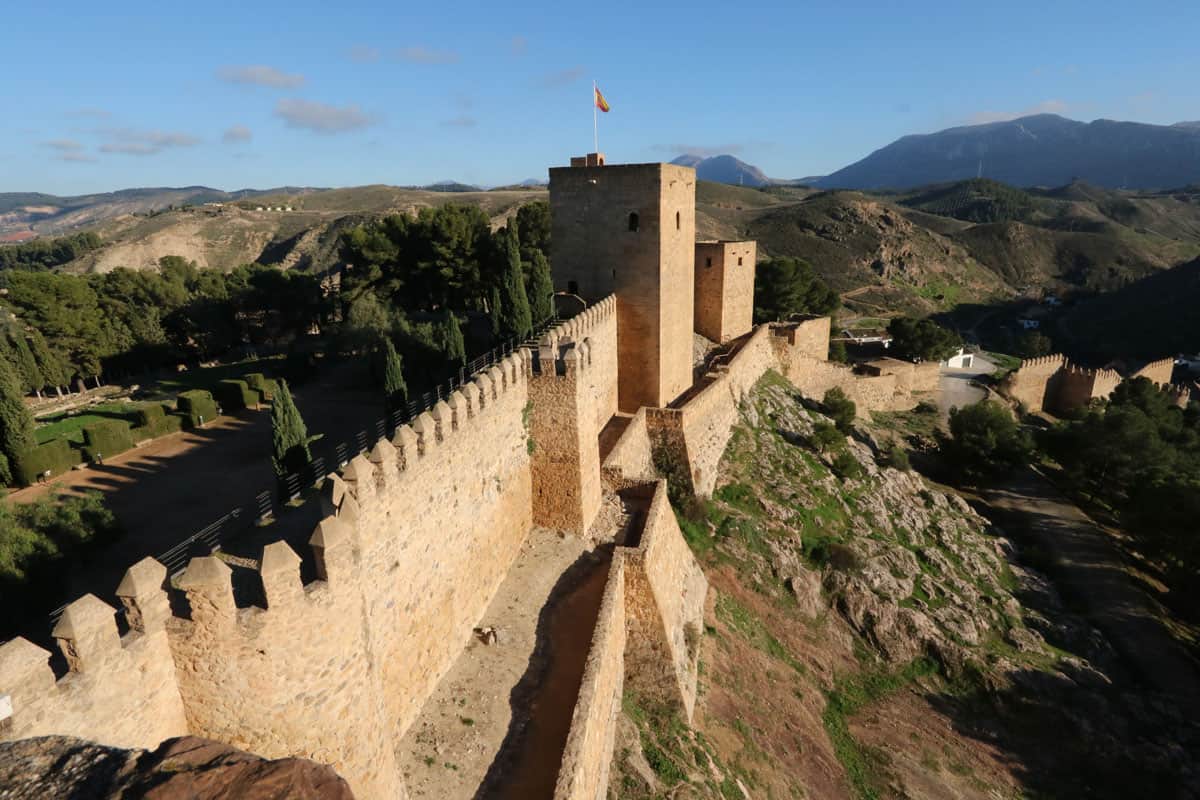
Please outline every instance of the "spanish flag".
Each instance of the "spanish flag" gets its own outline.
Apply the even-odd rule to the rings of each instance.
[[[610,106],[598,88],[594,84],[594,98],[595,106],[601,111],[606,113],[610,111]]]

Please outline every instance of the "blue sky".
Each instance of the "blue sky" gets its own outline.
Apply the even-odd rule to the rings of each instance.
[[[135,186],[203,184],[225,189],[295,185],[419,184],[450,178],[489,185],[546,176],[545,168],[591,149],[590,81],[596,79],[613,107],[600,121],[600,148],[618,162],[668,160],[683,151],[732,153],[781,178],[828,173],[903,135],[1047,110],[1084,121],[1102,117],[1160,123],[1200,119],[1200,2],[1040,1],[985,4],[956,2],[700,3],[661,8],[633,2],[583,5],[438,2],[160,2],[12,3],[5,9],[0,30],[0,100],[0,191],[91,192]]]

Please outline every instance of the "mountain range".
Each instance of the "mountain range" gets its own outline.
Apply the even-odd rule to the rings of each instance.
[[[731,155],[721,155],[705,157],[685,153],[672,160],[672,164],[696,168],[697,179],[711,182],[756,187],[779,183],[767,177],[759,168],[749,164]]]
[[[826,188],[869,189],[904,189],[927,184],[984,177],[1016,186],[1059,186],[1078,180],[1109,188],[1168,189],[1200,181],[1200,123],[1187,122],[1166,126],[1104,120],[1083,123],[1048,113],[999,122],[952,128],[931,134],[906,136],[821,179],[816,185]]]

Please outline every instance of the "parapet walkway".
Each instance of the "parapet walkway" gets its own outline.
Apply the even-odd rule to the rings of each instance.
[[[497,641],[487,644],[483,634],[474,637],[439,684],[396,749],[411,798],[551,800],[579,692],[609,570],[613,543],[623,543],[644,517],[643,500],[608,494],[588,539],[538,528],[532,530],[477,629],[494,629]]]

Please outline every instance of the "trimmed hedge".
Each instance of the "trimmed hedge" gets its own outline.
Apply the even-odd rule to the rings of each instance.
[[[244,377],[246,383],[250,389],[259,393],[262,402],[270,402],[278,392],[278,382],[274,379],[267,379],[263,373],[248,373]]]
[[[224,413],[231,413],[256,406],[260,399],[259,393],[248,388],[246,380],[237,379],[227,379],[219,382],[215,393]]]
[[[137,425],[130,429],[135,442],[140,442],[182,430],[183,417],[175,414],[168,414],[163,405],[155,404],[138,409],[136,413]]]
[[[66,438],[59,438],[34,448],[19,457],[13,470],[14,478],[23,485],[33,485],[44,472],[49,471],[51,477],[64,473],[80,462],[77,452],[72,449]]]
[[[182,392],[178,395],[178,410],[182,415],[188,427],[198,427],[205,421],[212,421],[218,416],[216,403],[209,391],[196,389]]]
[[[84,440],[83,452],[86,459],[90,462],[95,462],[102,458],[115,456],[133,447],[134,440],[128,423],[120,420],[106,420],[84,426],[83,430]]]

